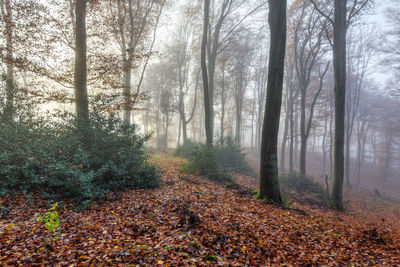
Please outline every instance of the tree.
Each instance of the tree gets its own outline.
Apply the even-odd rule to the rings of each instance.
[[[13,20],[11,4],[11,0],[2,0],[0,3],[1,7],[1,11],[2,19],[5,25],[4,30],[4,34],[6,38],[6,76],[5,74],[6,80],[6,102],[4,110],[1,119],[6,122],[11,120],[14,107],[14,82],[13,59]]]
[[[307,142],[309,137],[312,124],[314,108],[318,97],[321,91],[322,85],[318,88],[312,97],[312,101],[309,105],[309,111],[306,110],[306,102],[308,95],[308,93],[314,67],[319,63],[323,46],[325,31],[325,25],[328,21],[317,13],[314,9],[309,9],[310,6],[308,2],[295,2],[292,8],[292,15],[296,11],[300,13],[294,23],[296,26],[293,34],[294,42],[294,55],[296,74],[298,82],[300,94],[300,137],[301,141],[300,146],[300,173],[302,176],[306,176],[306,162]],[[322,80],[325,75],[328,67],[326,69],[322,74]],[[300,3],[301,7],[297,8],[296,4]],[[307,118],[306,117],[307,112],[309,114]]]
[[[86,130],[89,125],[89,110],[88,105],[87,82],[87,70],[86,51],[87,47],[86,40],[86,14],[87,0],[76,0],[75,9],[75,57],[74,80],[74,89],[76,104],[76,109],[77,121],[78,129],[82,131],[84,138],[86,134]]]
[[[279,185],[277,154],[278,137],[282,97],[285,52],[286,44],[286,12],[287,0],[269,0],[269,9],[270,45],[268,75],[267,96],[262,135],[260,165],[260,191],[259,198],[265,198],[278,203],[282,203]]]
[[[334,15],[333,20],[330,16],[330,13],[325,12],[318,7],[315,0],[310,0],[317,11],[329,21],[333,27],[333,43],[331,43],[333,47],[334,82],[335,100],[335,129],[334,152],[334,170],[333,185],[331,197],[331,203],[332,207],[339,210],[343,209],[342,197],[344,176],[344,152],[345,130],[345,109],[346,87],[346,37],[348,25],[351,21],[367,4],[370,0],[353,0],[350,6],[348,17],[347,14],[348,0],[334,0]]]
[[[154,26],[154,33],[157,29],[159,18],[163,9],[165,1],[147,0],[119,0],[117,1],[111,1],[109,6],[112,25],[112,32],[119,46],[122,63],[122,67],[123,79],[122,84],[123,90],[122,94],[123,98],[123,118],[126,122],[130,123],[132,106],[139,94],[138,89],[133,93],[131,89],[132,75],[132,70],[135,65],[135,60],[144,53],[140,51],[140,46],[146,37],[146,34],[150,31],[152,23]],[[142,76],[139,81],[139,88],[146,67],[149,56],[151,55],[155,37],[153,37],[153,42],[150,46],[143,69]]]
[[[194,41],[194,37],[192,33],[194,29],[193,25],[191,23],[192,16],[188,16],[182,21],[178,27],[177,31],[173,34],[174,38],[173,43],[168,48],[169,53],[171,56],[170,62],[173,62],[174,75],[177,81],[177,91],[175,94],[177,111],[179,115],[180,121],[178,143],[179,143],[180,136],[181,131],[183,135],[183,143],[187,142],[187,126],[193,118],[196,106],[197,98],[197,93],[200,70],[196,71],[195,78],[194,103],[190,111],[186,111],[187,107],[187,99],[190,92],[190,78]]]
[[[202,62],[203,81],[204,91],[207,96],[204,101],[206,117],[205,126],[207,139],[207,143],[212,143],[215,113],[214,112],[214,79],[216,68],[217,56],[232,43],[236,39],[231,36],[237,36],[245,27],[241,27],[247,18],[254,14],[264,5],[263,3],[253,8],[251,5],[248,5],[249,0],[227,0],[213,1],[213,10],[210,9],[210,0],[205,0],[204,5],[203,33],[202,40],[202,54],[201,58],[204,63]],[[220,2],[220,9],[216,12],[215,6]],[[248,12],[244,9],[248,6],[252,7]],[[229,16],[233,17],[229,24],[227,23]],[[246,13],[243,15],[243,10]]]
[[[262,52],[258,60],[257,61],[254,75],[257,104],[256,119],[256,150],[260,150],[263,119],[263,115],[265,107],[266,95],[267,90],[268,68],[268,56],[266,53]]]
[[[209,17],[210,9],[210,0],[204,0],[204,11],[203,32],[201,46],[201,65],[203,82],[204,104],[205,117],[205,121],[206,141],[208,145],[212,145],[213,141],[212,124],[212,115],[211,106],[212,104],[211,99],[211,95],[208,81],[209,78],[206,61],[206,52],[207,46],[208,32],[210,16]]]
[[[351,188],[350,177],[350,151],[351,139],[353,131],[353,128],[359,106],[361,93],[364,85],[365,76],[368,68],[372,53],[372,47],[373,39],[375,35],[373,30],[369,35],[366,30],[360,27],[358,32],[354,30],[349,32],[349,38],[347,46],[347,84],[346,97],[345,138],[345,172],[346,186]]]
[[[243,42],[238,41],[234,43],[233,50],[233,69],[232,67],[233,75],[233,86],[235,105],[236,113],[235,136],[235,141],[237,145],[241,145],[242,118],[243,106],[244,99],[246,90],[249,82],[250,76],[250,71],[252,55],[251,45],[249,41],[251,36],[246,36],[248,37],[243,38]]]

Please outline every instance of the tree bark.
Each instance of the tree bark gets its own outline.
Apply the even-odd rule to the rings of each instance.
[[[284,63],[286,44],[286,12],[287,0],[269,0],[269,10],[270,42],[268,77],[267,94],[262,136],[260,164],[260,191],[259,198],[263,199],[265,198],[278,203],[282,203],[279,185],[277,154],[278,137],[282,97],[283,78],[284,70]]]
[[[289,122],[288,103],[288,97],[289,99],[288,95],[287,98],[285,102],[286,104],[286,111],[284,128],[283,137],[282,135],[281,151],[280,170],[280,171],[284,171],[285,169],[285,163],[286,147],[288,132]]]
[[[205,123],[206,141],[208,145],[212,145],[213,141],[212,126],[212,117],[211,106],[212,104],[210,100],[209,82],[207,66],[206,61],[206,54],[208,34],[209,20],[210,4],[210,0],[204,0],[204,12],[203,31],[201,47],[201,64],[203,81],[204,103],[205,119]]]
[[[6,50],[6,101],[4,110],[2,116],[2,121],[8,122],[12,120],[14,108],[14,102],[15,86],[14,82],[13,61],[13,23],[11,3],[10,0],[6,0],[1,2],[2,15],[4,18],[5,28]]]
[[[334,70],[335,83],[334,87],[335,93],[335,129],[334,152],[334,168],[333,187],[331,197],[331,203],[332,207],[339,210],[343,209],[342,194],[343,190],[344,170],[344,149],[345,127],[345,107],[346,85],[346,23],[346,14],[347,0],[334,0],[334,40],[333,44]]]
[[[75,26],[75,61],[74,84],[74,90],[76,102],[76,108],[77,122],[78,128],[83,134],[85,138],[87,132],[86,131],[89,125],[89,112],[88,105],[87,82],[87,68],[86,55],[87,51],[86,34],[86,12],[87,0],[76,0],[75,13],[75,17],[76,21]]]

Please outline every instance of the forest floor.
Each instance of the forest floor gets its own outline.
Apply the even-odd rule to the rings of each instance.
[[[184,160],[175,158],[155,157],[150,159],[165,169],[162,186],[156,189],[134,190],[113,194],[82,211],[70,209],[65,205],[58,210],[61,224],[59,240],[46,243],[45,238],[50,236],[43,225],[38,226],[34,214],[46,212],[47,202],[39,198],[30,199],[25,196],[0,199],[0,204],[10,207],[8,216],[0,220],[0,266],[25,265],[95,266],[104,265],[162,265],[166,266],[189,265],[227,265],[232,266],[259,265],[318,265],[363,266],[367,265],[394,266],[400,265],[400,205],[363,192],[346,195],[346,212],[339,212],[305,202],[291,202],[289,207],[277,206],[258,199],[245,188],[257,188],[257,179],[236,175],[235,181],[243,186],[235,187],[215,183],[199,176],[182,174],[179,170]]]

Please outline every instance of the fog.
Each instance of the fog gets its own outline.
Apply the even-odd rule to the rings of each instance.
[[[400,0],[354,0],[204,0],[200,1],[142,0],[1,0],[0,8],[0,265],[15,266],[21,265],[88,266],[107,265],[168,266],[361,265],[399,265],[400,144]]]

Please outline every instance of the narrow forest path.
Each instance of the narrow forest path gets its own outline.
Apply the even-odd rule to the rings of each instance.
[[[382,217],[371,215],[368,220],[352,212],[344,213],[301,206],[306,214],[292,210],[283,209],[255,199],[254,195],[245,193],[233,188],[228,188],[198,176],[181,174],[179,170],[183,160],[179,159],[162,157],[150,159],[165,170],[162,187],[151,190],[134,190],[115,194],[83,211],[74,211],[65,207],[60,210],[61,232],[59,240],[51,245],[45,245],[43,241],[46,234],[44,227],[35,228],[36,222],[33,214],[45,212],[45,202],[37,198],[34,205],[25,196],[0,200],[11,207],[9,217],[0,220],[0,265],[48,265],[73,266],[124,265],[128,264],[177,266],[178,265],[229,265],[233,266],[256,265],[277,265],[281,264],[296,265],[386,265],[391,266],[400,264],[400,231],[395,224],[391,225],[391,216],[382,221]]]

